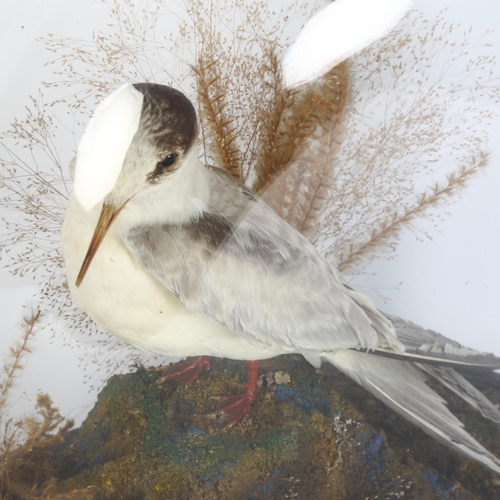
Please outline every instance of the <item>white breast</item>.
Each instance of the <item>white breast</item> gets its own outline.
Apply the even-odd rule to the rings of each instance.
[[[61,241],[69,286],[74,298],[83,310],[104,330],[143,350],[159,354],[175,356],[187,356],[210,355],[235,359],[263,359],[273,357],[284,352],[276,346],[261,347],[250,344],[243,338],[225,327],[189,310],[153,276],[139,266],[128,250],[119,236],[110,232],[104,239],[80,287],[75,287],[75,281],[82,263],[99,216],[100,206],[87,213],[83,210],[72,194],[66,212]]]

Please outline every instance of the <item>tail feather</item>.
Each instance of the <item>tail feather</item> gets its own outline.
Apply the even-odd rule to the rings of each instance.
[[[500,425],[500,410],[468,381],[464,377],[451,367],[437,366],[433,366],[419,363],[418,366],[456,394],[478,411],[486,418]]]
[[[468,348],[432,330],[426,329],[415,324],[395,316],[385,314],[386,318],[394,325],[398,339],[404,346],[404,353],[382,346],[378,351],[382,354],[395,357],[402,356],[416,362],[444,365],[490,370],[495,369],[500,369],[500,359],[492,354],[483,352]]]
[[[482,464],[500,474],[500,459],[492,454],[464,430],[462,423],[446,408],[446,402],[425,383],[426,377],[422,371],[412,362],[371,355],[361,351],[341,350],[334,354],[323,353],[322,357],[358,383],[391,408],[419,427],[437,440],[461,454]]]

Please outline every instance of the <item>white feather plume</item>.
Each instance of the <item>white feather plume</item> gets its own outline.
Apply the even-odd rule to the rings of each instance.
[[[130,84],[125,84],[109,96],[98,106],[85,131],[79,144],[75,168],[75,179],[74,192],[78,201],[85,210],[89,211],[105,198],[112,190],[120,174],[125,156],[139,125],[142,110],[143,94]]]
[[[361,351],[341,350],[337,354],[321,353],[324,358],[383,402],[440,442],[453,449],[459,453],[482,464],[500,475],[500,459],[493,455],[477,441],[463,428],[463,424],[448,410],[445,401],[425,383],[426,376],[411,362],[373,356]]]
[[[287,52],[284,59],[284,75],[287,88],[291,88],[301,85],[322,75],[347,58],[387,34],[406,13],[411,6],[413,0],[336,0],[318,13],[309,20],[297,39]]]

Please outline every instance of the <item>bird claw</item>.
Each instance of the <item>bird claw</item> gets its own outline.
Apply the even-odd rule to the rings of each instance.
[[[211,369],[211,366],[207,356],[199,356],[192,359],[171,364],[164,368],[163,368],[163,374],[157,380],[150,384],[150,387],[157,386],[161,384],[167,380],[174,379],[187,384],[194,382],[199,376],[202,368]],[[160,370],[156,368],[151,371],[157,371]]]
[[[220,419],[223,415],[219,412],[209,412],[211,413],[196,414],[199,416],[206,419],[215,420]]]
[[[228,428],[232,427],[242,419],[246,415],[256,398],[255,393],[251,392],[246,392],[242,394],[231,396],[223,396],[213,397],[209,398],[218,400],[218,411],[201,415],[205,418],[215,420],[220,419],[224,419]]]

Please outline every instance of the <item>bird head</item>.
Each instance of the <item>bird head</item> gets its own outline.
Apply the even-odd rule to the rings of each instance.
[[[197,147],[198,127],[196,113],[192,104],[184,94],[168,86],[146,83],[122,86],[98,107],[83,136],[76,159],[74,194],[81,206],[88,212],[102,202],[100,216],[75,285],[81,284],[96,252],[108,231],[122,213],[145,215],[154,204],[155,198],[171,197],[171,205],[175,210],[175,198],[180,196],[176,184],[187,184],[181,181],[189,170],[189,165],[198,158]]]

